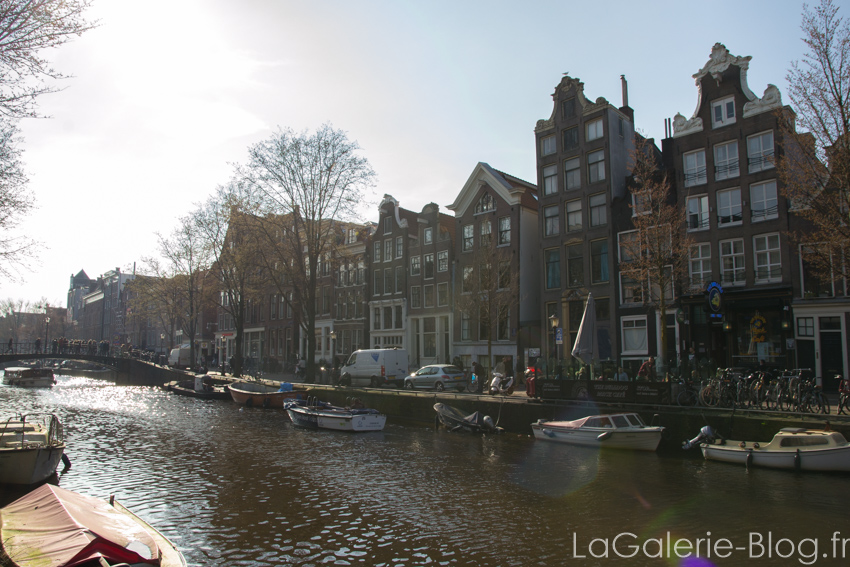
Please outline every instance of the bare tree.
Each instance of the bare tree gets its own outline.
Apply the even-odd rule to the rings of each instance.
[[[258,200],[259,212],[263,219],[259,226],[265,239],[261,246],[267,264],[275,273],[272,280],[285,298],[288,290],[293,292],[293,301],[301,313],[301,327],[307,340],[306,364],[307,380],[313,380],[315,375],[317,280],[330,272],[335,246],[341,243],[339,221],[354,219],[365,190],[374,182],[374,173],[366,159],[358,154],[359,146],[348,139],[346,133],[325,124],[314,133],[304,132],[297,134],[288,129],[280,131],[270,138],[249,148],[249,162],[242,172]]]
[[[21,150],[19,146],[18,130],[14,122],[6,118],[0,118],[0,277],[15,279],[17,272],[28,268],[28,261],[35,258],[36,242],[26,235],[17,234],[15,230],[20,219],[30,213],[34,206],[33,196],[27,189],[28,180],[21,161]]]
[[[43,53],[64,44],[94,27],[96,23],[87,21],[82,15],[91,4],[91,0],[4,0],[0,5],[0,114],[10,117],[36,117],[36,100],[39,96],[58,91],[53,81],[68,77],[53,68]]]
[[[483,243],[470,254],[465,255],[457,276],[459,280],[454,297],[455,308],[474,330],[477,325],[479,338],[487,339],[487,359],[490,363],[490,369],[496,365],[492,353],[494,340],[505,340],[510,339],[511,313],[520,302],[519,273],[514,267],[513,254],[510,248],[497,247],[495,242]]]
[[[666,174],[659,168],[660,160],[657,148],[652,140],[636,135],[635,148],[631,156],[632,177],[630,191],[632,199],[632,222],[634,230],[620,234],[620,258],[619,269],[623,277],[623,285],[628,287],[626,295],[656,311],[660,317],[661,344],[658,348],[658,358],[663,368],[666,364],[667,327],[666,320],[666,311],[673,303],[676,291],[687,281],[690,246],[694,243],[685,230],[687,215],[686,210],[679,206]]]
[[[850,277],[850,267],[847,256],[850,245],[850,24],[838,15],[838,8],[832,0],[823,0],[813,10],[805,5],[802,17],[803,41],[808,49],[802,61],[794,62],[786,76],[789,95],[796,113],[781,112],[782,152],[775,160],[785,196],[791,201],[794,213],[807,221],[807,227],[795,236],[798,241],[805,244],[804,259],[813,276],[826,285]]]
[[[128,281],[125,285],[126,292],[129,299],[129,307],[136,319],[155,322],[163,333],[168,332],[168,348],[174,347],[176,331],[180,323],[182,285],[177,277],[168,272],[160,260],[155,258],[145,258],[143,262],[143,267],[135,279]]]

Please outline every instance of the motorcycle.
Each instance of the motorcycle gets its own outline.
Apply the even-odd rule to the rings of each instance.
[[[493,379],[491,382],[489,392],[490,395],[511,395],[514,391],[514,382],[513,377],[505,377],[503,374],[494,372],[493,375]]]

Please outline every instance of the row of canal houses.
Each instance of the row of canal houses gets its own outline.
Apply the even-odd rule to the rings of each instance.
[[[446,214],[433,202],[417,212],[403,208],[401,201],[385,194],[376,221],[348,230],[346,261],[327,270],[317,326],[317,359],[343,359],[356,348],[407,348],[412,366],[459,360],[467,368],[474,360],[486,367],[508,355],[519,369],[532,355],[560,359],[567,366],[589,292],[595,301],[600,372],[611,373],[622,365],[633,375],[642,361],[664,349],[669,364],[694,363],[703,367],[754,366],[762,359],[777,368],[806,367],[827,378],[846,372],[846,290],[807,284],[799,253],[787,235],[795,223],[774,168],[774,156],[782,151],[778,111],[790,112],[776,87],[769,84],[760,98],[751,91],[746,80],[750,57],[737,57],[716,43],[707,62],[695,75],[697,106],[690,118],[678,113],[667,126],[658,155],[671,180],[678,206],[688,210],[686,227],[696,244],[690,250],[690,285],[678,286],[671,306],[664,315],[646,307],[639,290],[618,269],[623,258],[620,244],[632,231],[632,197],[628,187],[630,157],[635,145],[635,113],[629,106],[626,80],[622,78],[622,107],[601,98],[590,100],[580,79],[564,76],[554,91],[552,116],[536,123],[537,183],[522,180],[485,163],[477,163]],[[284,359],[303,353],[306,342],[280,303],[271,296],[269,317],[261,316],[247,332],[246,354]],[[501,291],[511,299],[485,325],[467,300],[485,265],[506,275]],[[223,360],[232,352],[232,330],[221,323],[215,338]],[[661,325],[668,326],[667,345],[661,345]],[[481,260],[485,249],[495,249],[497,255]],[[711,288],[715,301],[706,301]]]

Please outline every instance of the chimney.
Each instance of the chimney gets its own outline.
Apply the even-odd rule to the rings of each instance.
[[[627,81],[624,75],[621,75],[622,98],[622,102],[623,106],[619,110],[629,117],[629,118],[634,123],[634,111],[629,107],[628,100],[628,88]]]

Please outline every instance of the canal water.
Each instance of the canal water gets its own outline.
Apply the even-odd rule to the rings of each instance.
[[[53,389],[23,389],[0,386],[2,413],[55,412],[65,425],[71,467],[55,481],[64,488],[103,498],[113,495],[175,542],[192,566],[283,566],[287,565],[440,566],[680,565],[688,567],[719,565],[847,565],[850,560],[850,475],[784,472],[705,462],[698,454],[602,452],[537,441],[530,435],[474,436],[389,420],[384,432],[357,434],[304,430],[293,427],[282,410],[241,407],[231,402],[188,399],[151,387],[120,386],[94,379],[61,376]],[[0,492],[1,506],[26,492],[5,488]]]

